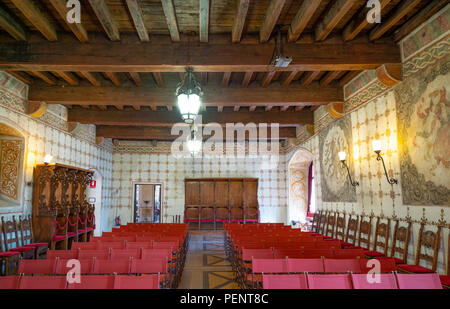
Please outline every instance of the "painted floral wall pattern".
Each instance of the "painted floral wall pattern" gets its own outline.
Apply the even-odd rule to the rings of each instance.
[[[397,112],[399,131],[400,160],[402,179],[403,201],[405,205],[433,205],[450,206],[450,157],[450,125],[449,121],[450,113],[450,57],[446,57],[439,64],[424,71],[420,74],[413,76],[396,89]]]
[[[352,144],[352,133],[350,117],[344,117],[325,129],[319,134],[320,150],[320,161],[323,179],[322,186],[323,201],[332,202],[356,202],[356,190],[351,185],[348,180],[347,170],[343,168],[339,160],[338,153],[344,150],[347,154],[347,163],[354,176]]]
[[[18,200],[19,196],[19,188],[20,159],[23,149],[23,140],[16,140],[0,139],[0,193],[14,200]]]

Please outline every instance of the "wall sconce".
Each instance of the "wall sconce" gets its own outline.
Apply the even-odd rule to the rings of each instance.
[[[378,140],[374,140],[373,143],[373,149],[374,151],[377,155],[377,161],[382,161],[383,166],[386,178],[389,184],[398,184],[398,183],[397,179],[391,178],[389,178],[385,165],[385,163],[383,158],[381,155],[381,142]]]
[[[45,154],[44,160],[44,164],[47,165],[51,163],[53,159],[53,156],[48,154],[46,156]]]
[[[338,152],[339,158],[343,166],[347,168],[348,174],[349,179],[352,186],[357,187],[355,186],[359,186],[359,182],[355,181],[354,183],[351,177],[349,168],[345,161],[346,159],[346,153],[344,152]]]

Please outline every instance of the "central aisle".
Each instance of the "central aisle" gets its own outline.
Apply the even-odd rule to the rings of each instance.
[[[238,285],[232,280],[232,271],[230,262],[227,260],[224,249],[224,231],[217,232],[211,231],[189,231],[189,248],[186,259],[186,262],[179,287],[179,289],[238,289]]]

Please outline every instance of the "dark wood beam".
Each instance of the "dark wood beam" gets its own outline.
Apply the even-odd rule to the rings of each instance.
[[[146,84],[141,87],[116,87],[112,86],[102,87],[85,86],[67,87],[49,87],[42,83],[36,84],[29,91],[29,101],[44,101],[48,104],[96,105],[123,105],[160,106],[175,105],[174,90],[166,88],[156,88],[151,84]],[[341,87],[322,87],[316,82],[307,87],[292,85],[287,92],[286,88],[280,85],[274,85],[269,88],[236,88],[204,87],[203,105],[208,106],[265,106],[269,105],[280,106],[287,104],[291,106],[320,105],[330,102],[343,102],[343,91]]]
[[[32,79],[25,75],[19,72],[11,71],[5,71],[9,74],[13,76],[17,79],[25,83],[26,84],[31,85],[33,81]]]
[[[241,40],[242,34],[247,16],[249,5],[250,0],[237,0],[237,8],[234,22],[232,32],[232,42],[235,43],[239,43]]]
[[[94,39],[91,34],[89,44],[82,44],[70,38],[56,42],[39,41],[27,42],[13,42],[0,44],[0,70],[35,71],[64,71],[75,72],[79,71],[100,72],[184,72],[188,64],[197,72],[268,72],[274,69],[268,65],[272,57],[274,46],[272,41],[266,44],[233,44],[229,42],[213,42],[210,35],[210,43],[193,45],[186,42],[178,43],[173,43],[166,39],[153,37],[151,44],[137,44],[124,39],[120,42],[111,42],[100,38]],[[292,43],[285,44],[285,53],[293,58],[292,64],[287,68],[277,68],[276,71],[325,71],[374,69],[386,63],[401,63],[399,46],[392,42],[383,42],[371,43],[359,41],[345,42],[333,40],[329,42],[296,44]],[[189,49],[190,53],[185,52]]]
[[[135,72],[130,72],[129,74],[133,81],[136,85],[137,86],[142,86],[142,81],[140,77],[139,73]]]
[[[180,37],[177,20],[175,10],[173,3],[173,0],[161,0],[166,20],[172,41],[176,42],[180,42]]]
[[[298,40],[298,39],[306,28],[317,9],[321,5],[322,0],[304,0],[300,7],[289,28],[288,33],[288,38],[289,42],[294,42]]]
[[[321,72],[319,71],[314,71],[312,72],[307,72],[302,78],[300,82],[300,85],[304,86],[308,86],[309,85],[318,77]]]
[[[345,41],[349,41],[354,39],[357,35],[369,25],[369,21],[367,18],[368,11],[372,9],[372,8],[364,6],[364,8],[360,10],[359,14],[355,17],[351,19],[351,20],[344,29],[343,32],[343,38]],[[385,8],[392,0],[381,0],[380,5],[381,9]]]
[[[325,16],[316,28],[315,31],[315,37],[317,41],[322,41],[326,39],[331,33],[335,28],[341,20],[351,9],[356,2],[359,2],[356,0],[336,0]]]
[[[290,72],[286,79],[284,80],[283,85],[287,87],[288,86],[289,86],[294,79],[298,76],[300,75],[301,76],[303,72],[299,72],[295,70],[295,71]]]
[[[204,43],[208,42],[209,32],[210,9],[210,0],[199,0],[199,36],[200,42]]]
[[[328,72],[320,81],[320,85],[323,86],[327,86],[334,80],[338,78],[342,73],[342,71],[330,71],[332,72]]]
[[[343,77],[341,79],[339,82],[339,83],[342,87],[344,86],[352,80],[362,72],[358,71],[352,71],[350,72],[349,72]]]
[[[154,72],[152,73],[156,83],[159,86],[157,87],[163,88],[164,86],[164,81],[162,75],[162,73],[158,72]]]
[[[432,0],[426,7],[422,9],[412,18],[405,23],[395,32],[394,37],[395,41],[399,41],[404,38],[411,33],[434,15],[445,6],[448,5],[449,1],[437,0]]]
[[[56,41],[58,38],[55,28],[35,4],[32,0],[12,0],[11,1],[19,10],[30,22],[35,27],[36,27],[45,38],[50,41]]]
[[[262,82],[262,87],[265,88],[269,87],[270,84],[276,73],[276,71],[274,71],[270,72],[266,73],[266,74]]]
[[[110,79],[112,83],[116,86],[120,86],[121,84],[121,83],[117,75],[115,74],[117,73],[111,72],[106,72],[104,73],[107,78]]]
[[[271,1],[267,10],[264,22],[260,30],[260,42],[263,43],[269,41],[270,37],[284,7],[286,0],[271,0]]]
[[[116,23],[114,20],[106,3],[106,1],[102,0],[89,0],[89,2],[98,19],[107,35],[111,41],[120,41],[120,34]]]
[[[96,129],[96,133],[97,137],[124,139],[135,139],[140,140],[145,139],[165,141],[172,141],[181,136],[181,132],[179,135],[171,135],[171,128],[166,127],[124,126],[105,126],[99,125]],[[279,139],[294,138],[296,137],[296,127],[286,127],[284,128],[279,128]],[[266,135],[268,140],[272,139],[271,133],[271,129],[267,127]],[[249,134],[247,130],[245,133],[245,138],[249,140]],[[226,139],[226,128],[223,128],[224,139]],[[208,139],[210,135],[204,135],[203,138]],[[259,128],[258,130],[258,140],[259,138]],[[236,135],[232,138],[235,139]]]
[[[285,106],[280,107],[280,111],[283,112],[285,112],[291,107],[287,105]]]
[[[80,71],[82,72],[78,72],[79,75],[86,79],[94,86],[101,86],[101,84],[93,74],[93,73],[85,71]]]
[[[221,86],[225,88],[227,88],[228,87],[230,82],[231,76],[232,73],[230,72],[225,72],[222,79],[222,83]]]
[[[219,112],[223,112],[223,106],[217,106],[217,111]]]
[[[32,75],[41,79],[46,83],[50,85],[56,85],[57,83],[53,76],[49,73],[40,71],[30,71],[30,72]],[[44,101],[46,100],[42,100],[40,101]]]
[[[253,77],[254,72],[246,72],[242,83],[242,88],[247,88],[249,85]]]
[[[66,6],[67,2],[66,0],[50,0],[51,5],[52,5],[66,25],[73,33],[78,39],[80,42],[84,42],[88,41],[88,34],[82,23],[72,23],[68,22],[67,15],[70,9]]]
[[[256,110],[256,106],[250,106],[249,109],[250,112],[254,112]]]
[[[0,5],[0,27],[4,29],[6,31],[14,38],[19,41],[26,41],[27,39],[27,35],[25,30],[20,23],[5,10]]]
[[[79,85],[78,84],[78,80],[76,76],[70,72],[59,71],[55,71],[51,73],[63,79],[68,83],[73,86]]]
[[[371,41],[376,40],[380,38],[394,26],[405,16],[415,8],[419,3],[420,5],[421,0],[404,0],[400,4],[390,16],[379,25],[371,31],[369,37]]]
[[[127,5],[135,27],[139,37],[142,42],[147,42],[150,40],[149,36],[148,31],[145,24],[141,7],[138,0],[126,0]]]

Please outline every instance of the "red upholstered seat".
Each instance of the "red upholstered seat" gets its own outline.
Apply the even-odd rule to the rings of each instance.
[[[19,247],[10,249],[10,251],[17,252],[26,252],[34,250],[37,247],[29,246],[27,247]]]
[[[349,246],[353,246],[353,244],[351,243],[346,242],[342,242],[342,245],[346,247]]]
[[[376,259],[392,259],[390,258],[394,259],[395,263],[398,264],[402,264],[404,263],[402,259],[394,257],[379,256],[377,257],[373,257]]]
[[[90,231],[94,230],[94,228],[88,227],[86,230],[89,232]]]
[[[18,252],[0,252],[0,257],[9,257],[21,254]]]
[[[374,256],[372,257],[379,256],[384,256],[384,254],[376,251],[369,250],[365,250],[364,253],[365,254],[368,256]]]
[[[76,233],[74,232],[69,232],[67,233],[68,237],[72,237],[76,235]]]
[[[398,268],[406,271],[412,273],[435,273],[431,269],[423,267],[419,265],[413,265],[402,264],[398,265]]]
[[[450,276],[448,275],[441,275],[440,278],[441,284],[446,286],[450,286]]]
[[[65,235],[55,235],[54,240],[55,241],[59,241],[65,239]]]
[[[78,233],[83,233],[87,230],[81,229],[80,229],[79,228]]]
[[[343,245],[344,249],[364,249],[360,247],[359,246],[355,246],[351,245],[349,246]]]
[[[30,246],[33,247],[43,247],[48,246],[48,243],[34,243],[26,245],[24,247]]]

